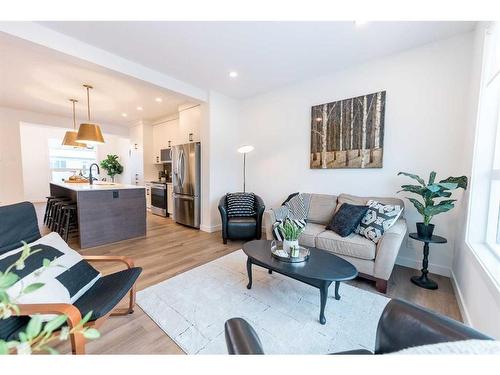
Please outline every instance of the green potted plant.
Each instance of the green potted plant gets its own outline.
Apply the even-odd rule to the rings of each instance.
[[[280,225],[283,236],[283,249],[289,253],[291,257],[298,256],[298,251],[299,245],[298,240],[304,229],[295,224],[292,220],[287,219]]]
[[[454,208],[454,203],[457,199],[441,199],[451,197],[452,191],[461,188],[465,190],[467,189],[468,180],[466,176],[454,177],[450,177],[435,183],[436,176],[436,172],[431,171],[427,184],[420,176],[405,172],[399,172],[398,175],[403,175],[411,178],[417,181],[419,185],[402,185],[399,192],[403,191],[415,194],[421,197],[423,201],[413,198],[408,198],[423,218],[423,222],[416,222],[418,236],[425,238],[431,238],[434,230],[434,224],[430,223],[433,217],[438,214],[446,212]]]
[[[102,160],[100,164],[100,165],[107,173],[111,178],[113,183],[114,181],[114,176],[117,175],[121,174],[123,171],[123,166],[119,163],[118,158],[120,158],[116,155],[107,155],[106,159]]]

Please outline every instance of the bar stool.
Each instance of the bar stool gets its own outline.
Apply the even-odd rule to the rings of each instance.
[[[62,207],[63,207],[69,204],[74,204],[75,202],[70,199],[66,199],[68,200],[62,200],[54,203],[53,208],[52,219],[50,227],[51,230],[54,231],[60,232]]]
[[[49,211],[51,199],[52,200],[58,197],[55,196],[47,196],[46,199],[47,199],[46,206],[45,210],[43,223],[46,224],[47,224]]]
[[[49,205],[46,225],[50,228],[52,228],[54,222],[56,210],[56,203],[72,200],[70,198],[66,197],[56,197],[54,198],[49,200]]]
[[[60,230],[61,238],[62,236],[67,243],[70,233],[78,230],[77,209],[77,204],[69,204],[61,207],[62,213],[61,226],[60,224],[61,232]]]

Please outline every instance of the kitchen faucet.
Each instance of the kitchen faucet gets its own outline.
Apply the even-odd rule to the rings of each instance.
[[[98,164],[94,163],[92,163],[89,168],[89,184],[91,185],[93,184],[92,167],[95,166],[97,167],[97,173],[99,176],[100,172]]]

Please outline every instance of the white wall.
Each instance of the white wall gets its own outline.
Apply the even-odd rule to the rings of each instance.
[[[20,123],[42,124],[66,129],[71,126],[72,122],[71,118],[62,117],[15,109],[0,107],[0,171],[2,172],[0,178],[0,205],[18,202],[24,200],[24,188],[20,128]],[[125,127],[101,124],[102,131],[106,134],[110,134],[118,136],[127,137],[129,129]]]
[[[243,101],[238,121],[231,124],[228,135],[222,130],[219,136],[225,138],[224,146],[227,152],[215,162],[232,168],[238,179],[241,173],[234,150],[237,145],[247,143],[255,146],[255,150],[247,155],[247,189],[263,197],[267,207],[277,206],[290,193],[295,191],[338,194],[343,192],[361,195],[395,196],[401,184],[409,182],[407,178],[397,177],[397,171],[409,171],[426,176],[434,169],[441,178],[466,173],[461,162],[464,129],[468,125],[465,120],[471,62],[472,34],[468,33],[316,79],[299,83]],[[311,106],[379,91],[387,90],[385,119],[384,162],[383,169],[309,170],[310,131]],[[436,233],[448,237],[449,243],[431,248],[430,271],[449,275],[452,262],[456,221],[456,211],[435,217]],[[410,240],[404,243],[398,259],[399,263],[417,268],[421,267],[422,249],[420,244]],[[407,217],[410,230],[415,231],[415,222],[421,220],[413,206],[407,205]],[[220,193],[225,192],[223,186],[217,181]]]
[[[485,209],[478,209],[477,205],[482,200],[487,201],[488,191],[484,191],[480,185],[478,190],[476,182],[472,181],[471,187],[467,192],[459,208],[459,221],[455,238],[455,249],[452,270],[452,280],[464,321],[470,325],[500,340],[500,286],[495,281],[492,273],[496,271],[498,279],[500,272],[498,265],[498,259],[492,261],[493,266],[487,262],[489,257],[493,258],[491,251],[479,245],[478,236],[484,241],[487,214]],[[461,149],[463,157],[463,167],[469,176],[472,174],[473,165],[483,160],[473,160],[474,154],[481,156],[483,149],[475,149],[473,141],[476,137],[476,142],[487,134],[477,137],[478,101],[482,71],[484,38],[487,24],[483,23],[477,27],[474,37],[474,48],[472,52],[473,64],[470,85],[468,113],[467,119],[472,126],[467,127],[463,136],[463,143]],[[476,212],[471,212],[470,207],[476,202]],[[469,230],[468,241],[466,240],[467,234],[465,229],[469,223]],[[475,172],[472,178],[477,178],[479,173]],[[472,194],[475,199],[470,199]]]
[[[215,92],[211,90],[208,102],[200,106],[200,113],[202,126],[200,130],[202,153],[202,218],[201,229],[207,231],[220,230],[220,216],[217,208],[220,198],[228,192],[241,190],[241,177],[242,161],[241,155],[236,152],[238,145],[237,141],[240,137],[239,101]]]

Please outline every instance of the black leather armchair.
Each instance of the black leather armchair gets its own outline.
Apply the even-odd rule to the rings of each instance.
[[[471,339],[490,340],[493,339],[461,323],[449,318],[401,300],[393,299],[386,306],[380,318],[377,329],[375,349],[375,353],[365,350],[353,350],[334,354],[384,354],[396,352],[407,348],[431,344]],[[261,343],[254,329],[242,318],[233,318],[225,322],[225,335],[228,354],[264,354]]]
[[[224,195],[219,202],[218,208],[221,216],[222,226],[222,233],[223,243],[226,244],[228,239],[249,240],[261,238],[262,224],[262,218],[265,208],[262,198],[255,194],[255,204],[254,206],[256,214],[254,217],[228,217],[227,208],[226,195]]]

